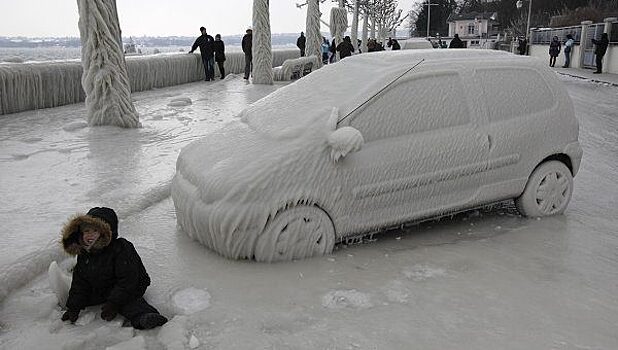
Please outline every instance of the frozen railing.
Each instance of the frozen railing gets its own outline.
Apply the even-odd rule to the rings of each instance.
[[[46,108],[81,102],[86,98],[81,85],[82,67],[79,61],[62,62],[16,63],[0,64],[0,115],[35,109]],[[159,55],[149,56],[135,56],[126,58],[129,77],[132,91],[137,92],[157,88],[177,85],[202,80],[204,76],[200,53],[192,54]],[[244,72],[244,54],[240,52],[228,52],[226,56],[225,68],[227,73],[232,73],[236,74]],[[286,59],[296,58],[300,55],[297,49],[273,50],[273,66],[281,66]]]

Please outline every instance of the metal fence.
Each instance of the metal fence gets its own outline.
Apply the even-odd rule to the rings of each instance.
[[[570,27],[538,29],[533,29],[531,32],[531,44],[549,44],[554,36],[558,36],[559,40],[562,42],[566,41],[566,35],[571,33],[576,44],[580,44],[581,40],[581,36],[582,26],[572,26]],[[610,44],[618,44],[618,21],[612,23],[612,30],[609,37]],[[601,28],[601,32],[603,31],[604,23],[597,23],[590,25],[593,27]],[[598,32],[598,29],[594,32]]]
[[[580,43],[582,27],[580,26],[574,26],[570,27],[554,28],[540,29],[536,29],[531,32],[531,44],[549,44],[554,36],[558,36],[559,40],[562,42],[566,41],[566,35],[571,34],[575,43]]]
[[[612,22],[612,29],[609,37],[610,43],[618,44],[618,21],[614,22]]]

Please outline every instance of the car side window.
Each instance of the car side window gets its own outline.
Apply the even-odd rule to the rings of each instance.
[[[361,132],[366,142],[420,132],[466,124],[470,122],[470,115],[464,92],[464,85],[459,74],[452,71],[407,79],[384,91],[355,115],[350,124]]]
[[[506,120],[521,115],[527,115],[543,111],[552,108],[555,103],[555,99],[554,95],[540,74],[532,69],[522,68],[489,68],[477,70],[476,74],[480,81],[484,82],[482,87],[487,105],[490,121]]]

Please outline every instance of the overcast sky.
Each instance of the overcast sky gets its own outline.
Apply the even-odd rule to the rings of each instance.
[[[247,26],[251,25],[252,18],[251,11],[253,0],[117,0],[117,4],[121,28],[124,36],[190,36],[199,35],[199,26],[205,26],[210,34],[218,33],[225,35],[244,33]],[[80,36],[77,25],[78,19],[77,0],[0,0],[0,36],[54,37],[69,36]],[[272,33],[293,33],[305,30],[306,7],[299,9],[294,5],[304,0],[270,0],[271,22]],[[335,4],[328,1],[321,5],[322,19],[328,22],[330,9]],[[407,13],[413,4],[422,0],[399,0],[400,7]],[[322,31],[329,31],[323,25]],[[351,15],[349,21],[351,25]]]

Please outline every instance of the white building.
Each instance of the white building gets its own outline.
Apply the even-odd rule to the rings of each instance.
[[[468,48],[491,48],[497,40],[501,26],[496,20],[497,14],[489,12],[469,12],[471,13],[453,14],[448,18],[449,30],[449,37],[453,37],[456,33]]]

